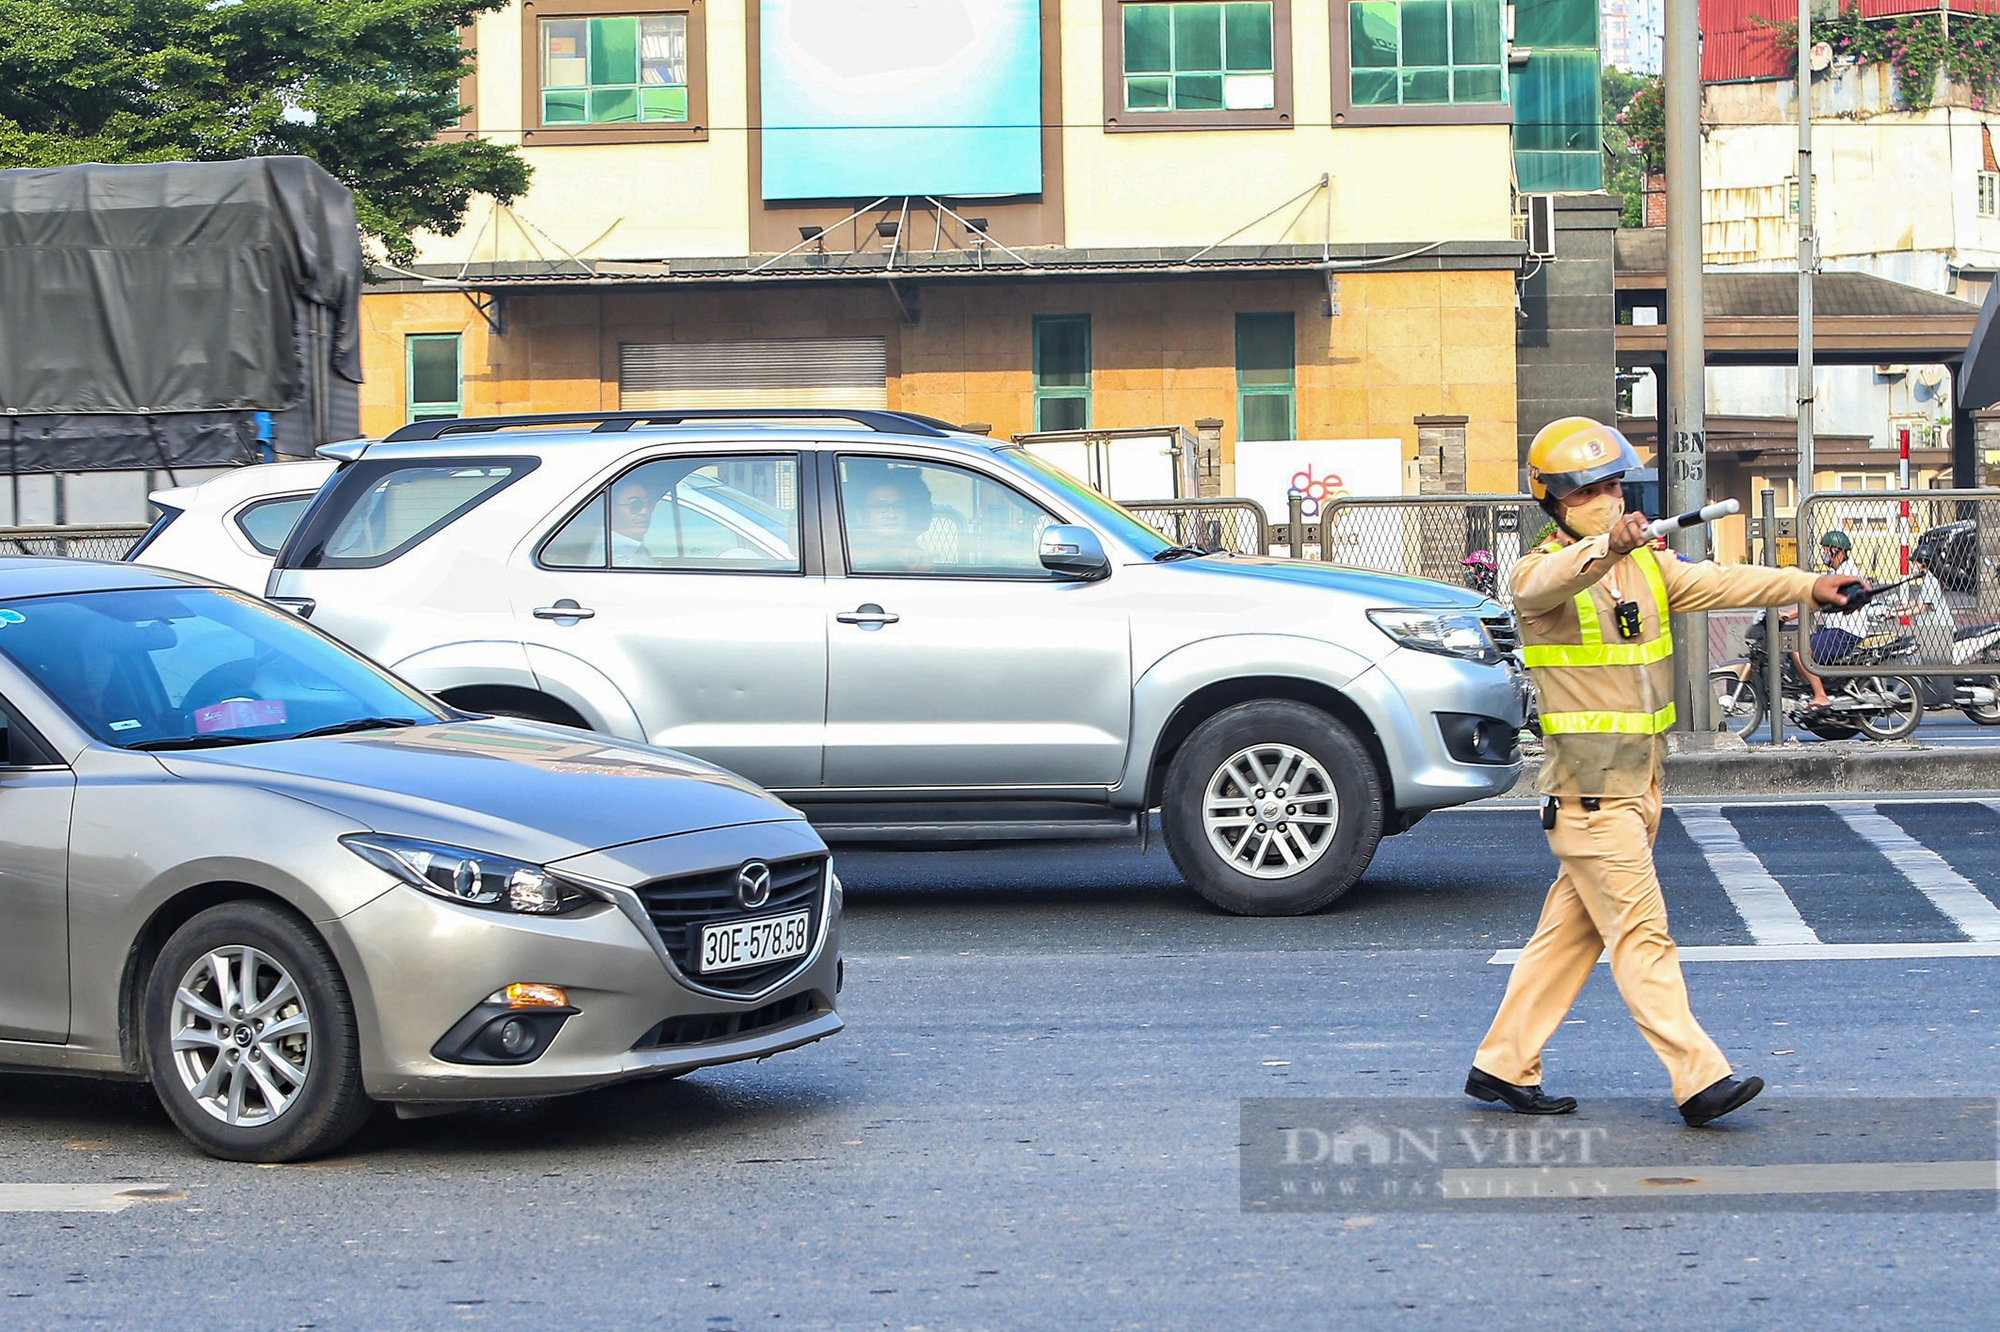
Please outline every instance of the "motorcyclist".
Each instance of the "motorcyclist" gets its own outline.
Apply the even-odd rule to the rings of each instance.
[[[1860,611],[1820,613],[1810,640],[1811,654],[1816,661],[1835,662],[1853,651],[1866,633],[1866,614]],[[1820,562],[1823,568],[1845,581],[1859,580],[1864,577],[1852,558],[1852,543],[1846,532],[1831,528],[1821,537]],[[1822,678],[1810,671],[1802,654],[1792,653],[1792,661],[1813,692],[1808,709],[1800,718],[1802,724],[1809,723],[1815,715],[1830,707],[1831,701]]]

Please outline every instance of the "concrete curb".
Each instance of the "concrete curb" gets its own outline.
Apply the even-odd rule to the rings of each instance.
[[[1865,747],[1834,742],[1671,754],[1665,761],[1665,793],[1669,796],[1737,796],[1783,794],[1866,794],[1901,791],[2000,791],[2000,744],[1993,751],[1927,748],[1918,745],[1873,743]],[[1541,763],[1540,758],[1529,758],[1509,798],[1533,797]]]

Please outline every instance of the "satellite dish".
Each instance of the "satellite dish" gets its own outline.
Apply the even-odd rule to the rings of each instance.
[[[1918,383],[1928,388],[1934,388],[1944,383],[1947,375],[1946,367],[1940,365],[1933,364],[1919,367],[1915,372],[1915,378]]]
[[[1833,52],[1831,46],[1826,43],[1814,43],[1810,49],[1809,61],[1810,69],[1815,72],[1824,71],[1831,65],[1833,58]]]

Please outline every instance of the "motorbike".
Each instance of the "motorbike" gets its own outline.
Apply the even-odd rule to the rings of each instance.
[[[1926,696],[1926,706],[1959,708],[1970,721],[1987,726],[2000,725],[2000,673],[1983,675],[1969,673],[1930,683],[1932,693],[1940,697]],[[1953,665],[1970,668],[1988,667],[2000,672],[2000,622],[1962,627],[1955,630],[1952,651]]]
[[[1917,678],[1893,673],[1895,665],[1918,655],[1915,638],[1886,627],[1865,637],[1838,663],[1844,666],[1881,666],[1882,673],[1825,678],[1831,706],[1809,720],[1800,720],[1810,707],[1811,689],[1787,653],[1782,668],[1782,709],[1788,721],[1826,740],[1840,740],[1862,735],[1878,741],[1907,738],[1922,720],[1926,692]],[[1769,615],[1745,631],[1746,657],[1717,667],[1709,673],[1716,718],[1720,728],[1747,738],[1765,718],[1767,706]]]

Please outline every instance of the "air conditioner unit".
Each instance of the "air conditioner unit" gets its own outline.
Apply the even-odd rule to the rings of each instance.
[[[1528,225],[1527,230],[1527,246],[1530,257],[1547,260],[1556,258],[1555,196],[1548,194],[1526,195]]]
[[[1905,364],[1877,364],[1874,368],[1875,375],[1880,378],[1901,378],[1908,373],[1909,367]]]

